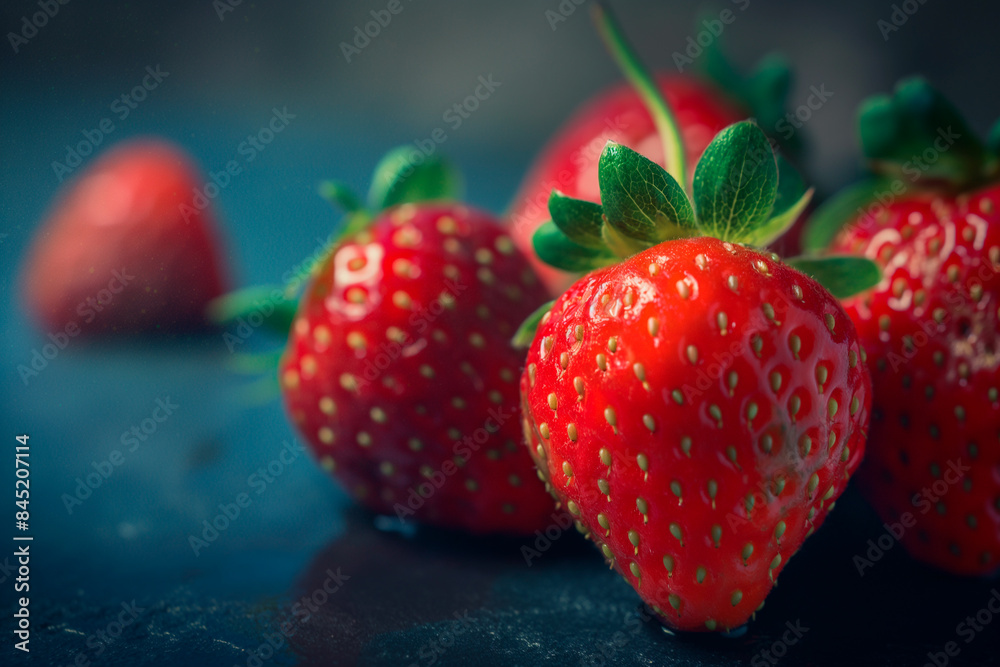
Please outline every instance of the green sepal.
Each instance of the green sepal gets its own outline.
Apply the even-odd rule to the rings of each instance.
[[[531,345],[538,327],[542,319],[552,308],[554,301],[549,301],[538,308],[529,315],[515,333],[511,341],[511,345],[516,349],[526,349]]]
[[[243,386],[235,393],[235,404],[248,408],[263,406],[281,397],[281,388],[276,369]]]
[[[882,279],[882,273],[877,264],[870,259],[847,255],[831,255],[829,256],[803,256],[787,259],[785,263],[813,278],[838,299],[844,299],[876,286]]]
[[[973,184],[980,180],[988,157],[983,144],[951,103],[922,77],[913,77],[899,82],[892,95],[877,95],[866,100],[859,109],[858,122],[862,150],[872,169],[879,174],[897,178],[903,177],[912,182],[944,182],[960,188]]]
[[[338,181],[324,181],[319,186],[318,191],[320,195],[334,206],[342,210],[347,213],[353,213],[362,209],[363,204],[350,187],[345,184]]]
[[[665,240],[690,236],[697,233],[693,209],[684,189],[663,167],[625,146],[609,141],[605,146],[598,164],[598,174],[605,224],[610,226],[622,236],[642,242],[654,244]]]
[[[756,124],[743,120],[723,129],[705,150],[695,170],[693,192],[699,227],[702,233],[728,241],[743,242],[768,221],[776,199],[778,186],[778,173],[777,164],[768,139]]]
[[[460,174],[449,162],[437,155],[426,156],[419,165],[411,159],[415,149],[411,146],[402,146],[394,149],[385,155],[375,168],[368,196],[369,207],[375,212],[401,203],[448,199],[460,199],[463,187]]]
[[[532,239],[534,248],[539,259],[553,267],[566,271],[575,273],[589,271],[615,262],[618,258],[606,247],[595,249],[582,246],[572,241],[551,221],[547,221],[536,230]]]
[[[867,207],[878,201],[879,197],[890,195],[895,199],[906,191],[904,183],[898,179],[892,181],[882,178],[871,178],[852,185],[821,204],[811,215],[802,235],[802,249],[807,252],[820,252],[829,246],[846,223],[851,220],[855,220],[867,213]]]
[[[774,203],[771,213],[772,217],[780,215],[797,205],[808,189],[800,173],[780,152],[775,154],[778,172],[778,184]]]
[[[786,105],[792,86],[792,69],[787,59],[780,54],[769,54],[760,60],[748,79],[746,94],[759,124],[772,129],[784,115]]]
[[[1000,153],[1000,118],[991,127],[987,136],[987,148],[991,154],[991,157],[995,163]]]
[[[234,353],[227,364],[228,369],[236,373],[247,375],[257,376],[271,372],[278,367],[283,351],[281,348],[263,353]]]
[[[720,44],[723,40],[716,38],[705,50],[698,63],[700,73],[747,111],[768,134],[775,135],[781,121],[785,118],[793,81],[792,69],[787,59],[779,54],[770,54],[761,59],[751,74],[746,75],[739,71],[726,56]],[[797,156],[802,152],[801,132],[794,132],[788,138],[781,136],[778,141],[789,154]]]
[[[769,219],[766,223],[749,234],[742,242],[759,247],[765,247],[784,234],[796,221],[811,201],[814,192],[812,188],[808,189],[797,170],[780,154],[776,154],[778,170],[778,186],[774,204]]]
[[[618,258],[627,258],[644,250],[657,244],[656,243],[643,241],[625,236],[606,223],[602,228],[602,236],[605,246],[609,249],[612,254]]]
[[[601,231],[603,225],[601,204],[567,197],[557,190],[553,190],[548,201],[548,208],[553,223],[572,241],[581,246],[597,250],[605,247]]]
[[[281,336],[287,336],[295,316],[297,308],[297,300],[289,299],[274,300],[275,291],[285,293],[280,286],[265,285],[244,288],[216,298],[207,304],[206,313],[209,320],[218,325],[223,325],[260,310],[261,303],[265,302],[273,306],[273,312],[263,319],[261,327]]]
[[[805,192],[790,206],[777,215],[770,218],[767,222],[748,233],[740,240],[743,243],[763,248],[771,244],[791,228],[808,205],[815,191],[811,188]]]

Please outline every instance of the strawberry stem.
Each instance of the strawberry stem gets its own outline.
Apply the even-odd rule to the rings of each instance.
[[[685,151],[677,123],[672,111],[650,73],[643,65],[634,49],[629,44],[618,22],[603,2],[596,2],[593,6],[593,20],[610,54],[614,57],[625,76],[637,91],[652,116],[664,147],[665,165],[668,172],[683,187],[687,187]]]

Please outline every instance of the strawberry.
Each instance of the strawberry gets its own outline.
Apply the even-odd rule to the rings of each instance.
[[[83,335],[117,334],[195,329],[205,327],[204,307],[226,289],[227,280],[212,211],[194,206],[196,192],[205,182],[181,148],[160,140],[142,139],[120,144],[100,157],[69,185],[38,232],[21,276],[25,304],[40,325],[51,331],[77,326]]]
[[[295,426],[311,446],[321,465],[338,479],[348,493],[370,510],[477,533],[529,533],[550,523],[553,503],[537,480],[532,461],[519,443],[518,379],[524,356],[509,342],[519,322],[544,300],[544,290],[528,263],[493,216],[457,203],[437,201],[398,202],[407,182],[425,181],[434,187],[420,190],[420,199],[434,199],[452,192],[427,174],[441,166],[435,160],[415,169],[391,156],[386,163],[397,173],[385,177],[385,165],[376,172],[375,184],[394,182],[396,194],[372,196],[376,216],[356,212],[349,228],[315,274],[301,298],[279,370],[285,404]]]
[[[535,230],[549,218],[546,205],[550,192],[554,189],[569,197],[600,202],[597,165],[602,150],[607,140],[626,145],[661,165],[665,164],[661,140],[655,123],[640,94],[627,84],[619,84],[597,95],[578,109],[547,143],[527,173],[508,213],[512,237],[527,255],[552,293],[559,294],[573,281],[573,275],[554,268],[534,256],[532,239]],[[657,76],[657,86],[670,105],[680,129],[687,161],[695,163],[714,136],[726,126],[753,115],[767,127],[776,127],[790,86],[790,73],[786,64],[777,56],[766,59],[751,78],[744,79],[735,72],[714,48],[702,57],[708,65],[703,75],[662,73]]]
[[[793,223],[811,195],[781,192],[777,163],[764,132],[748,121],[725,128],[706,149],[693,176],[693,202],[680,184],[688,182],[682,165],[670,173],[628,148],[609,142],[600,157],[599,172],[602,205],[553,195],[549,203],[553,221],[541,227],[534,238],[538,255],[564,269],[594,269],[526,322],[517,339],[531,339],[521,386],[524,436],[549,490],[577,521],[577,525],[668,627],[688,631],[731,631],[744,624],[760,608],[779,574],[807,537],[820,526],[863,456],[870,401],[870,381],[855,330],[835,297],[796,266],[828,281],[840,295],[875,283],[878,271],[869,260],[845,258],[781,260],[750,245],[765,245]],[[615,24],[607,17],[605,28],[615,51],[636,72],[637,88],[648,81],[621,40]],[[669,107],[652,97],[658,111],[669,119]],[[677,139],[663,153],[677,155]]]
[[[897,523],[910,515],[901,542],[915,558],[956,574],[987,574],[1000,568],[1000,355],[998,351],[998,308],[1000,304],[1000,178],[996,152],[981,145],[955,109],[922,79],[902,81],[892,97],[879,96],[866,103],[860,114],[862,145],[877,177],[856,187],[819,210],[809,229],[809,243],[818,250],[832,240],[832,251],[856,253],[876,260],[884,269],[884,279],[873,289],[843,302],[874,365],[872,373],[875,394],[869,456],[859,475],[860,487],[885,522]]]

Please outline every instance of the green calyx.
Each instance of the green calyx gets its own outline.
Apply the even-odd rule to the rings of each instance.
[[[765,247],[789,228],[804,209],[812,194],[782,158],[776,159],[765,136],[752,122],[744,121],[723,130],[706,150],[695,171],[692,198],[662,167],[628,148],[609,141],[598,164],[602,204],[573,199],[553,190],[548,205],[552,219],[536,231],[533,241],[538,257],[548,264],[566,271],[584,272],[607,266],[663,242],[683,238],[710,236],[736,244]],[[842,299],[875,286],[881,279],[881,272],[873,261],[861,257],[807,256],[788,259],[785,263],[811,276],[837,297]],[[529,319],[515,344],[537,325],[541,310],[537,318]]]
[[[667,170],[626,146],[608,141],[597,164],[601,204],[573,199],[553,190],[549,202],[550,221],[538,228],[532,240],[538,257],[556,268],[572,272],[584,272],[612,264],[665,241],[708,236],[736,244],[766,247],[789,229],[808,204],[813,193],[783,156],[775,154],[770,140],[754,121],[740,121],[720,131],[703,153],[694,171],[691,193],[686,190],[686,167],[675,118],[665,99],[626,40],[616,20],[600,1],[593,5],[595,21],[607,47],[648,106],[663,140]],[[841,299],[877,284],[881,277],[877,266],[868,259],[801,257],[788,262],[812,276]],[[785,67],[773,59],[759,75],[760,85],[774,93],[786,93],[790,81]],[[544,307],[526,321],[514,341],[515,345],[527,342],[546,311]]]
[[[345,213],[340,230],[327,250],[327,256],[336,250],[344,239],[353,236],[368,227],[381,211],[400,204],[426,201],[459,199],[462,189],[462,177],[451,164],[439,156],[422,157],[419,163],[413,159],[416,153],[412,146],[403,146],[391,150],[376,164],[367,198],[367,209],[348,185],[335,181],[325,181],[319,187],[319,194]],[[296,280],[288,286],[274,285],[255,286],[235,291],[217,298],[209,304],[207,313],[210,321],[222,326],[246,317],[259,309],[262,302],[270,302],[275,308],[274,313],[265,320],[265,329],[286,337],[297,309],[298,288],[307,281]],[[324,260],[313,263],[310,278],[323,266]],[[275,301],[275,293],[283,294],[282,299]]]
[[[819,251],[827,247],[846,223],[884,208],[902,196],[917,192],[952,194],[968,191],[997,179],[1000,174],[1000,121],[993,127],[985,142],[978,138],[956,108],[923,78],[914,76],[899,83],[891,95],[876,95],[863,102],[858,113],[860,143],[870,174],[825,203],[813,215],[803,237],[804,248],[811,251]]]
[[[812,193],[785,160],[776,158],[764,133],[752,122],[744,121],[723,129],[709,145],[695,169],[692,194],[688,194],[675,178],[662,167],[627,147],[609,141],[600,157],[598,172],[602,204],[570,199],[554,190],[549,203],[551,222],[540,227],[533,239],[539,258],[557,268],[577,272],[606,266],[667,240],[708,235],[725,241],[764,247],[788,229],[808,203]]]
[[[907,181],[960,189],[974,186],[996,172],[996,156],[975,134],[952,104],[923,78],[913,77],[900,82],[891,95],[876,95],[863,102],[858,113],[859,135],[863,153],[872,171],[879,175],[902,178]]]
[[[412,146],[408,145],[395,148],[385,155],[375,168],[368,195],[368,204],[371,211],[376,212],[400,204],[436,200],[455,200],[461,197],[463,186],[461,175],[452,165],[440,156],[434,155],[427,157],[422,156],[419,162],[414,161],[413,156],[417,154]]]
[[[782,149],[792,156],[800,156],[803,150],[802,133],[781,131],[789,126],[788,102],[793,82],[792,69],[787,59],[779,54],[766,55],[748,75],[735,67],[725,54],[720,45],[720,39],[716,39],[705,48],[697,63],[700,74],[752,115],[769,136],[776,137]]]
[[[537,255],[550,265],[567,271],[580,272],[606,266],[662,242],[685,237],[712,236],[729,242],[766,246],[788,229],[813,196],[784,158],[777,158],[767,137],[755,123],[745,120],[721,130],[704,152],[695,169],[691,194],[684,189],[688,181],[683,147],[675,117],[657,85],[627,41],[616,19],[600,1],[592,5],[595,23],[609,51],[649,108],[664,145],[666,169],[627,147],[613,142],[606,143],[597,167],[602,204],[571,199],[554,190],[549,201],[551,221],[538,228],[533,240]]]
[[[844,299],[867,290],[877,285],[882,279],[882,273],[877,264],[866,258],[848,255],[827,255],[823,256],[802,256],[784,260],[788,265],[813,278],[838,299]]]

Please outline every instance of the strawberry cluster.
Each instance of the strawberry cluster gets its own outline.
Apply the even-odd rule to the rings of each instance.
[[[920,78],[867,102],[860,113],[861,143],[872,174],[819,208],[805,229],[805,255],[782,258],[772,250],[807,210],[813,194],[782,149],[760,127],[779,127],[789,70],[773,59],[745,80],[706,51],[717,86],[691,77],[651,77],[628,47],[615,20],[597,4],[598,27],[631,83],[589,103],[552,141],[529,173],[505,221],[461,203],[461,180],[444,159],[397,148],[377,164],[366,203],[335,182],[321,192],[346,212],[344,224],[316,264],[301,295],[271,290],[269,325],[288,337],[276,371],[288,416],[319,462],[357,502],[379,514],[475,533],[527,534],[571,521],[668,627],[686,631],[736,631],[758,612],[789,560],[822,524],[853,477],[885,522],[910,528],[899,539],[914,557],[956,574],[990,574],[1000,564],[1000,130],[981,142],[953,107]],[[207,211],[177,222],[198,181],[180,155],[161,145],[147,145],[137,154],[112,152],[71,190],[26,269],[29,302],[40,320],[56,330],[75,323],[69,310],[107,283],[118,246],[130,245],[129,280],[100,326],[120,332],[203,324],[205,305],[223,289]],[[237,319],[258,290],[212,302],[215,319]],[[105,245],[67,244],[64,236],[99,229]]]

